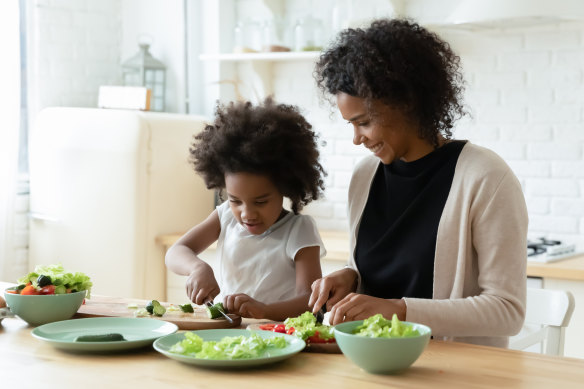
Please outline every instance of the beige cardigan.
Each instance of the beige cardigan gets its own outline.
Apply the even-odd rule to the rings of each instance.
[[[451,188],[438,227],[435,255],[433,299],[405,298],[407,313],[406,320],[425,324],[431,327],[434,338],[503,347],[508,346],[508,337],[520,331],[525,317],[527,237],[528,218],[526,206],[520,183],[506,163],[492,151],[468,142],[462,150],[457,162]],[[373,156],[368,156],[358,163],[350,182],[348,210],[350,234],[350,253],[349,266],[356,270],[354,255],[357,231],[374,175],[381,160]],[[362,292],[360,278],[357,291]]]

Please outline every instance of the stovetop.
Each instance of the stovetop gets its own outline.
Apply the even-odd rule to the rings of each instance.
[[[571,256],[576,252],[576,245],[562,242],[562,241],[543,238],[539,238],[532,241],[528,240],[527,248],[528,250],[528,260],[531,261],[550,262]]]

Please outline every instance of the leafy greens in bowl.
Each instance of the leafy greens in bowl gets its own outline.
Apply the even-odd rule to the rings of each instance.
[[[428,344],[431,334],[431,329],[423,324],[399,321],[395,315],[390,321],[379,315],[375,315],[365,320],[355,321],[338,324],[334,328],[335,338],[342,352],[348,359],[367,372],[378,374],[397,373],[407,368],[415,362]]]

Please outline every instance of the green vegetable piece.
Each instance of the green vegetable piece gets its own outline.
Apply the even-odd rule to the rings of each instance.
[[[187,303],[179,306],[182,311],[182,312],[189,313],[194,313],[194,310],[191,304],[189,303]]]
[[[107,333],[109,334],[86,335],[82,335],[75,338],[75,342],[103,342],[122,341],[126,341],[122,334],[116,333]]]
[[[156,306],[160,306],[160,303],[156,300],[152,300],[147,303],[146,307],[145,307],[148,312],[148,313],[153,314],[154,312],[154,307]]]
[[[153,309],[153,314],[157,316],[163,316],[166,311],[166,308],[159,304],[154,304]]]
[[[66,294],[66,287],[64,285],[60,285],[55,287],[55,294]]]
[[[46,285],[51,285],[52,283],[51,277],[50,277],[46,275],[40,275],[37,279],[36,281],[38,286],[41,287],[48,286]]]
[[[23,287],[27,286],[24,284],[20,284],[16,287],[15,291],[16,290],[19,294],[21,290],[25,288]]]
[[[221,312],[225,313],[225,310],[223,305],[222,302],[218,302],[212,306],[207,306],[206,308],[208,316],[211,319],[215,319],[223,316],[222,315]]]

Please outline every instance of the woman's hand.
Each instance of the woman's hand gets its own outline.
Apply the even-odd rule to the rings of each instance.
[[[362,320],[379,313],[383,315],[386,319],[390,320],[395,312],[400,320],[405,320],[406,316],[407,307],[403,299],[384,299],[356,293],[350,293],[344,298],[332,307],[329,321],[332,326],[347,321]]]
[[[240,293],[240,294],[227,295],[224,299],[223,304],[228,313],[233,313],[243,317],[249,317],[259,319],[265,318],[266,314],[266,304],[260,302],[245,294]]]
[[[312,309],[313,313],[317,313],[323,305],[327,304],[328,308],[333,306],[348,294],[356,290],[357,273],[353,270],[349,268],[345,268],[334,272],[313,282],[311,287],[312,291],[308,304]]]
[[[187,295],[192,302],[198,305],[203,305],[208,300],[212,301],[220,292],[219,286],[214,276],[213,269],[206,263],[200,260],[195,269],[189,275],[186,282],[186,291]]]

